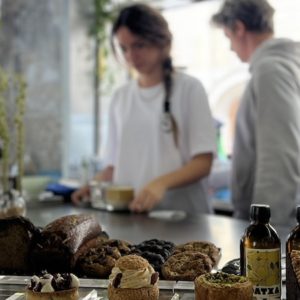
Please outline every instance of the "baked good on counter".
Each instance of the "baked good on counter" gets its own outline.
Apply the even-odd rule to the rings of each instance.
[[[117,248],[121,255],[122,256],[130,254],[132,246],[131,243],[128,242],[123,240],[115,239],[110,239],[106,241],[103,244],[108,246]]]
[[[138,300],[158,300],[159,296],[159,292],[158,283],[159,275],[148,262],[147,260],[139,256],[135,255],[128,255],[122,257],[118,259],[115,266],[112,270],[112,272],[109,278],[108,292],[108,296],[109,300],[127,300],[131,299]]]
[[[18,217],[12,217],[4,219],[0,219],[0,272],[4,274],[16,274],[21,275],[28,274],[31,268],[31,265],[29,259],[32,249],[34,241],[39,233],[39,229],[32,224],[28,219],[20,216]]]
[[[246,277],[218,272],[213,274],[211,273],[200,276],[195,279],[195,300],[227,300],[231,299],[238,300],[253,300],[253,288],[252,283]]]
[[[157,272],[161,273],[161,267],[173,252],[175,248],[175,244],[169,241],[156,239],[151,239],[149,240],[144,241],[141,243],[133,246],[132,249],[131,253],[134,254],[139,255],[148,260],[148,261],[153,267]]]
[[[82,215],[70,215],[62,217],[50,223],[43,229],[32,253],[32,256],[35,270],[40,271],[46,269],[51,272],[70,272],[75,266],[77,256],[76,253],[83,244],[101,234],[102,230],[96,218],[90,215],[80,214]]]
[[[187,251],[200,252],[205,254],[208,255],[212,262],[213,267],[217,266],[221,256],[221,249],[212,243],[207,241],[191,241],[186,243],[178,245],[175,247],[174,254],[181,252]]]
[[[34,275],[31,279],[26,289],[26,300],[75,300],[79,299],[78,289],[79,287],[79,280],[74,274],[70,273],[58,274],[60,273],[51,274],[44,272],[41,277]]]
[[[210,272],[212,269],[212,263],[210,258],[205,254],[198,252],[187,251],[175,254],[174,254],[169,257],[162,267],[162,274],[164,279],[168,280],[172,280],[193,281],[198,276]]]
[[[84,276],[100,278],[108,278],[109,275],[117,260],[123,255],[129,254],[130,250],[130,244],[125,241],[115,239],[103,240],[96,238],[83,245],[80,250],[80,254],[77,260],[76,268],[80,274],[83,274]]]

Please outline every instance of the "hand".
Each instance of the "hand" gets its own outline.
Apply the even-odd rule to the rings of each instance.
[[[166,187],[161,180],[154,180],[145,186],[137,195],[134,200],[130,203],[129,208],[131,211],[140,213],[143,212],[149,211],[160,202],[163,198],[167,189]]]
[[[73,204],[78,205],[82,202],[87,198],[90,197],[90,189],[88,185],[81,187],[80,189],[76,191],[71,195],[71,199]]]

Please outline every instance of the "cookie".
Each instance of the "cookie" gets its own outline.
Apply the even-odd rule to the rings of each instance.
[[[74,255],[74,259],[77,263],[78,258],[80,257],[91,248],[95,248],[99,246],[97,245],[103,244],[103,242],[108,240],[109,238],[108,234],[104,231],[102,231],[101,234],[94,238],[84,243],[78,250]]]
[[[198,276],[210,272],[212,269],[211,259],[205,254],[198,252],[187,251],[175,254],[174,254],[168,258],[168,259],[164,264],[161,269],[162,273],[164,279],[168,280],[172,280],[179,281],[177,280],[188,281],[193,281]]]
[[[86,276],[90,277],[103,278],[107,278],[115,264],[116,260],[121,257],[121,255],[117,248],[113,248],[108,246],[101,246],[101,247],[89,249],[85,254],[78,259],[78,269],[80,269],[80,273],[84,274]]]
[[[110,239],[108,240],[103,242],[103,245],[108,245],[106,246],[114,247],[118,249],[121,255],[122,256],[130,254],[132,247],[132,245],[128,242],[123,240],[115,239]]]
[[[162,240],[155,239],[152,239],[144,241],[141,243],[133,246],[131,252],[132,254],[136,254],[141,256],[149,261],[149,262],[157,272],[161,272],[161,267],[168,258],[173,252],[175,248],[175,246],[173,242]]]
[[[88,277],[107,278],[109,275],[117,260],[122,256],[128,254],[131,250],[129,243],[121,240],[110,239],[110,240],[95,242],[92,244],[90,243],[87,248],[84,249],[78,259],[77,264],[77,268],[80,274],[82,274]]]
[[[190,251],[203,253],[205,254],[211,259],[213,267],[217,266],[221,256],[221,249],[215,246],[213,243],[205,241],[192,241],[187,243],[178,245],[175,247],[174,254],[186,251]]]

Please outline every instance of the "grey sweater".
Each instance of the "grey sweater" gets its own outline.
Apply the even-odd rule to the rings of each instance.
[[[237,116],[236,131],[233,156],[232,183],[232,197],[236,217],[248,219],[250,204],[255,203],[268,204],[271,208],[271,223],[276,224],[282,224],[295,223],[294,214],[296,206],[300,201],[300,44],[287,39],[272,39],[265,42],[256,50],[251,59],[250,66],[251,77],[242,99]]]

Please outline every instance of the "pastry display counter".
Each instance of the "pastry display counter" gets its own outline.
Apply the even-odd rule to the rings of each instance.
[[[160,296],[159,300],[194,300],[194,284],[191,282],[182,282],[164,281],[159,282]],[[24,288],[30,277],[20,276],[0,276],[0,299],[21,300],[25,300],[24,292]],[[89,300],[108,300],[107,295],[107,286],[108,282],[107,280],[85,279],[80,279],[80,286],[79,293],[80,299]],[[174,297],[174,295],[178,295],[178,297]]]
[[[145,240],[154,238],[172,241],[176,244],[183,243],[194,240],[204,240],[209,241],[221,248],[222,255],[218,266],[220,268],[228,261],[239,257],[239,244],[240,238],[249,222],[234,219],[224,216],[200,214],[191,215],[187,215],[183,212],[166,211],[164,212],[154,212],[150,214],[134,214],[126,212],[108,212],[85,207],[75,207],[70,204],[54,203],[33,204],[28,207],[27,216],[35,225],[42,227],[56,219],[66,215],[87,213],[95,215],[104,230],[108,233],[111,238],[126,240],[135,243],[139,243]],[[189,282],[177,283],[173,282],[162,281],[160,283],[161,294],[160,299],[171,299],[175,290],[180,295],[180,299],[194,299],[193,287],[193,283]],[[15,276],[5,276],[0,278],[0,299],[5,299],[17,292],[23,292],[25,285],[25,277]],[[107,282],[104,280],[97,280],[83,279],[80,290],[80,293],[82,297],[89,293],[92,289],[96,289],[98,296],[106,297],[106,286]],[[276,227],[282,241],[283,247],[290,228],[280,227]]]

